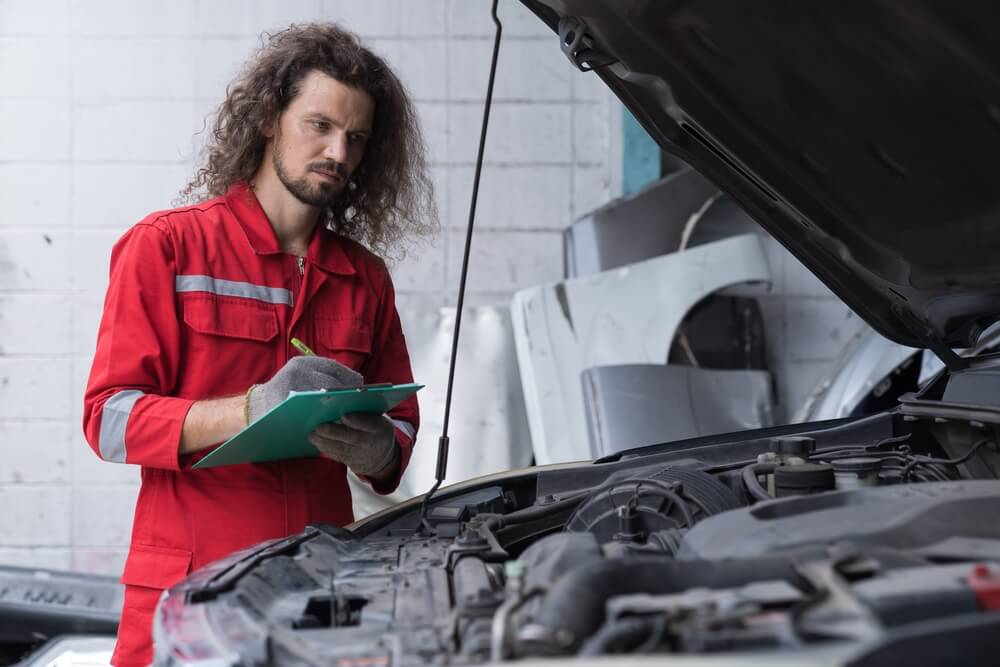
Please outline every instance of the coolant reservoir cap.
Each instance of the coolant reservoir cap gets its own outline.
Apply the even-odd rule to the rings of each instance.
[[[853,457],[836,460],[832,463],[834,471],[840,473],[853,473],[862,476],[873,474],[877,474],[881,468],[881,459],[870,457]]]
[[[803,464],[780,466],[775,469],[774,475],[776,488],[787,489],[808,489],[816,491],[833,489],[835,484],[834,471],[833,467],[827,464],[805,463]]]
[[[814,451],[816,446],[815,439],[807,436],[780,436],[772,439],[770,443],[770,450],[775,453],[781,455],[791,455],[806,456]]]

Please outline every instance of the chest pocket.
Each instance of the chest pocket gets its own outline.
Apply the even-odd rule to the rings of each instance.
[[[191,328],[199,333],[228,338],[238,338],[252,341],[267,342],[274,338],[278,331],[277,317],[273,309],[235,300],[230,301],[216,298],[192,298],[183,301],[183,321]]]
[[[264,381],[273,373],[277,352],[278,317],[273,307],[235,298],[222,298],[214,296],[199,296],[182,299],[181,306],[184,327],[182,345],[184,366],[188,373],[181,373],[182,383],[195,383],[187,387],[191,392],[203,396],[243,392],[251,383]]]
[[[371,354],[372,342],[371,326],[365,321],[351,317],[315,316],[314,321],[314,341],[317,354],[335,359],[341,363],[356,370],[361,370]]]

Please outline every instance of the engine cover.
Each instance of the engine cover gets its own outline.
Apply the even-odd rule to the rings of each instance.
[[[708,517],[687,533],[677,554],[679,560],[757,557],[796,547],[850,541],[859,545],[877,545],[947,556],[950,549],[956,557],[994,558],[1000,554],[1000,523],[995,519],[1000,507],[1000,481],[970,481],[905,485],[832,492],[770,501]]]

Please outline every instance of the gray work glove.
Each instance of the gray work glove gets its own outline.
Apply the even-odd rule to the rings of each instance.
[[[318,426],[308,437],[309,442],[317,448],[322,455],[345,464],[356,474],[371,476],[376,475],[391,465],[398,455],[393,422],[383,415],[374,413],[351,413],[343,416],[339,423],[325,423]]]
[[[248,424],[254,422],[288,397],[290,391],[307,391],[336,389],[354,387],[364,384],[364,376],[332,359],[316,356],[297,356],[290,359],[268,382],[254,386],[248,391],[246,409]]]

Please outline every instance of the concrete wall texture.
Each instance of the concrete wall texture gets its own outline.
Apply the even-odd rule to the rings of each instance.
[[[771,237],[765,234],[763,240],[772,276],[772,284],[767,294],[757,296],[765,322],[768,360],[777,388],[776,422],[783,423],[790,420],[817,383],[828,373],[843,347],[856,333],[869,327],[800,262]]]
[[[98,461],[80,433],[82,399],[106,285],[110,247],[123,231],[150,211],[169,207],[193,170],[208,115],[223,96],[226,83],[259,42],[261,31],[277,30],[294,21],[336,20],[354,30],[394,65],[416,100],[428,143],[443,225],[441,238],[393,269],[401,306],[434,308],[454,302],[492,41],[488,0],[77,0],[0,0],[0,375],[0,563],[119,573],[128,543],[139,470]],[[608,200],[621,180],[620,158],[613,149],[622,109],[594,76],[576,72],[562,56],[555,38],[513,0],[500,2],[505,28],[480,197],[469,284],[471,305],[508,303],[513,290],[562,277],[560,232],[578,215]],[[772,355],[788,405],[803,396],[860,322],[794,260],[772,242],[770,254],[775,283],[763,306],[772,319]]]
[[[223,96],[226,84],[260,41],[260,33],[298,21],[333,20],[354,30],[395,67],[416,101],[430,151],[443,227],[442,236],[393,270],[402,305],[437,307],[455,301],[493,32],[488,2],[468,0],[139,0],[0,0],[0,256],[0,563],[119,573],[128,541],[138,475],[136,467],[103,463],[94,456],[81,435],[82,398],[106,285],[110,247],[123,231],[150,211],[169,207],[194,168],[205,119]],[[470,282],[470,303],[505,303],[516,288],[561,277],[560,231],[580,212],[608,200],[612,171],[608,134],[612,110],[621,113],[595,76],[576,72],[562,56],[556,39],[516,2],[503,1],[499,12],[505,26],[481,190]]]

